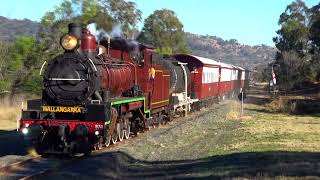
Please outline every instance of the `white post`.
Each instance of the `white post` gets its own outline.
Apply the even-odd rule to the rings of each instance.
[[[241,110],[240,117],[244,116],[243,115],[243,98],[244,100],[243,95],[243,91],[241,91]]]
[[[185,80],[185,87],[184,98],[187,103],[187,75],[184,65],[188,64],[187,63],[183,63],[179,62],[178,63],[181,67],[183,69]],[[185,112],[185,116],[187,116],[187,111],[189,110],[188,106],[190,105],[186,104],[185,103],[186,108]]]
[[[16,124],[17,128],[16,126],[17,133],[19,131],[20,121],[18,118]],[[21,105],[21,115],[23,110],[24,104],[24,103],[22,100]]]

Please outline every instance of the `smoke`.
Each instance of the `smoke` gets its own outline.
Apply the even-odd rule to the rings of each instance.
[[[119,24],[117,24],[117,25],[113,27],[111,32],[110,33],[111,37],[114,38],[119,38],[123,37],[122,26]]]
[[[86,28],[94,35],[97,41],[100,41],[109,38],[121,38],[125,37],[123,35],[122,28],[120,24],[118,24],[112,28],[111,32],[107,32],[103,29],[97,29],[97,24],[95,23],[90,23],[92,24],[88,24]]]
[[[119,24],[115,25],[110,32],[107,32],[103,29],[97,29],[97,25],[96,23],[92,23],[87,25],[87,29],[93,34],[98,42],[102,40],[105,40],[109,38],[116,39],[122,39],[124,40],[123,42],[124,44],[127,48],[130,53],[132,53],[132,55],[137,57],[141,56],[140,53],[139,44],[137,41],[133,40],[125,40],[127,38],[125,38],[122,30],[122,26]]]
[[[128,49],[132,56],[136,56],[134,57],[137,58],[141,55],[140,52],[139,43],[137,41],[132,40],[125,42],[127,43]]]

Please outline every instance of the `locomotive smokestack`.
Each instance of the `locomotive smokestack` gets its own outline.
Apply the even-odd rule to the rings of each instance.
[[[78,40],[80,40],[82,35],[82,28],[80,24],[74,23],[70,23],[68,26],[70,36],[71,35],[75,35],[73,36],[77,37]]]

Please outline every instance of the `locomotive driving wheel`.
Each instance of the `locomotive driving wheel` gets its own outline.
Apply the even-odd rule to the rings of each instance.
[[[111,142],[112,144],[116,144],[118,138],[118,134],[116,130],[116,128],[111,136]]]
[[[110,131],[109,126],[110,125],[106,124],[104,126],[104,145],[105,147],[109,147],[111,140],[111,135],[108,135],[109,131]]]
[[[104,145],[105,147],[109,147],[111,140],[111,136],[107,136],[105,139]]]
[[[123,119],[120,119],[120,122],[118,122],[116,128],[118,139],[121,143],[122,142],[124,137],[123,121]]]
[[[124,137],[125,139],[129,139],[130,135],[130,125],[131,127],[130,123],[129,118],[124,118],[123,124],[124,132]]]

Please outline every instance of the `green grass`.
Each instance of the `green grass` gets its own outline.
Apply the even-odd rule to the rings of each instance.
[[[276,151],[301,151],[314,152],[320,150],[320,117],[316,115],[294,115],[283,113],[268,112],[264,105],[245,104],[245,114],[244,118],[236,119],[230,119],[231,123],[240,123],[242,128],[232,129],[226,128],[226,131],[223,136],[223,143],[211,148],[209,152],[209,156],[245,152],[253,152]]]

